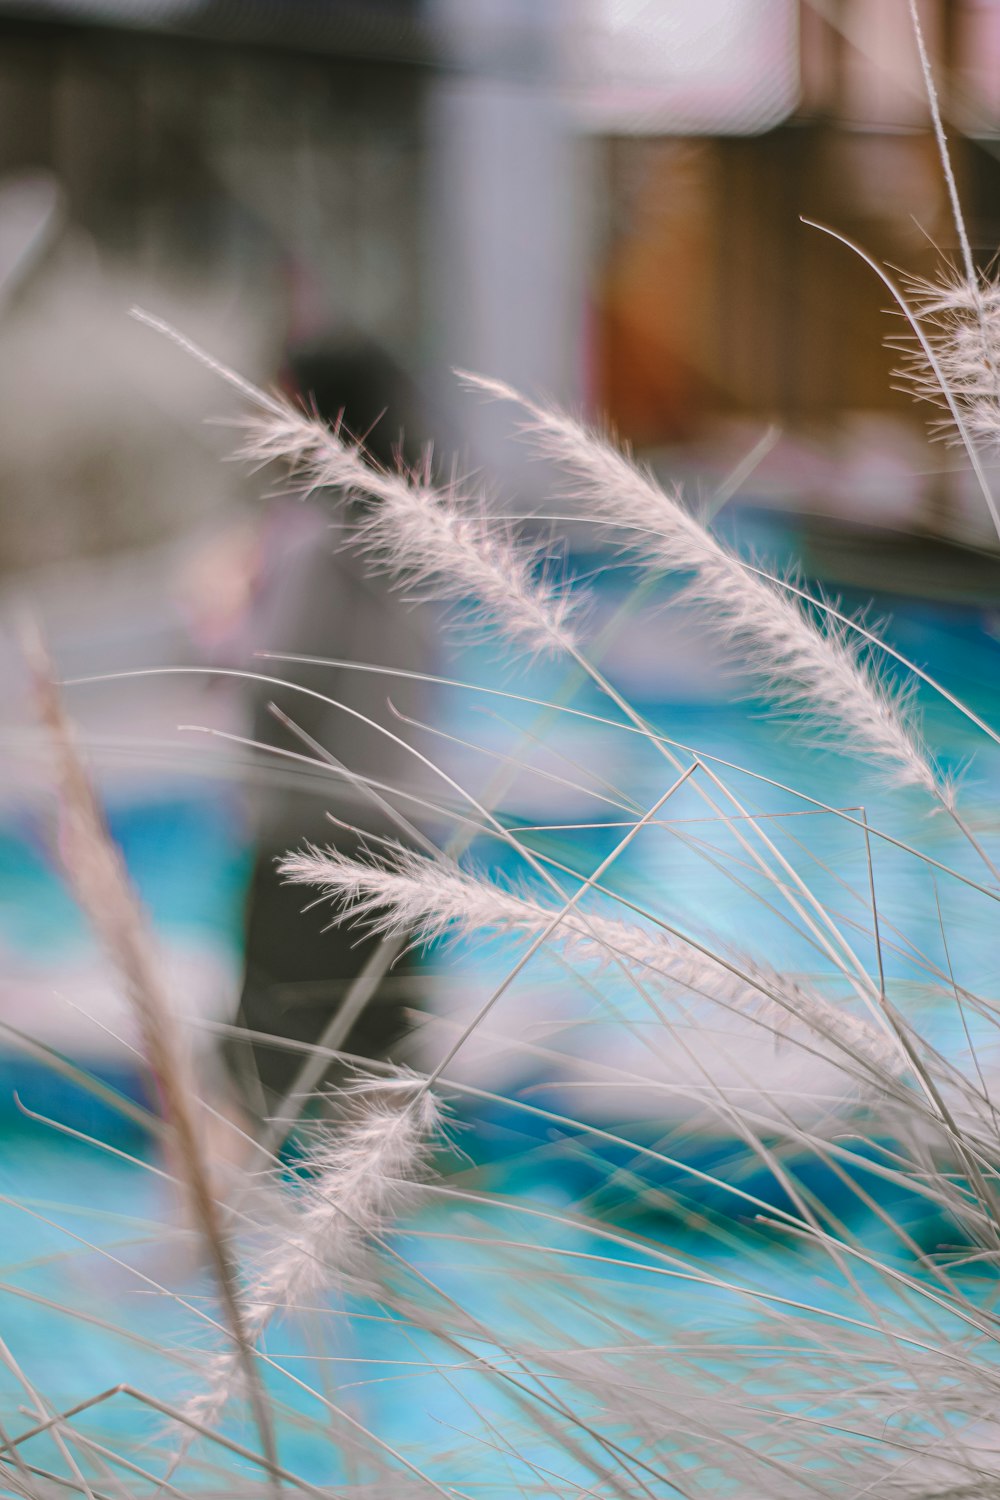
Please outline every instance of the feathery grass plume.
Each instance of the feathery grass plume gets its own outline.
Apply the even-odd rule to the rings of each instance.
[[[500,630],[505,639],[533,652],[571,650],[575,643],[570,621],[580,602],[548,575],[543,548],[515,541],[510,525],[489,514],[483,498],[465,492],[457,482],[443,488],[432,485],[424,474],[402,469],[392,472],[376,465],[359,442],[347,441],[339,430],[288,406],[284,418],[259,415],[249,419],[250,438],[237,455],[252,460],[283,460],[313,489],[333,489],[375,501],[349,528],[348,539],[366,554],[374,570],[396,575],[415,600],[471,604],[482,623]]]
[[[384,476],[377,493],[378,503],[369,509],[355,527],[354,538],[374,569],[392,574],[407,588],[410,598],[472,604],[474,617],[493,633],[498,629],[505,641],[534,653],[572,652],[577,645],[572,619],[583,601],[552,577],[544,547],[515,541],[510,525],[489,512],[482,497],[465,494],[457,482],[442,490],[416,477]]]
[[[811,990],[742,955],[729,966],[697,946],[662,928],[651,931],[632,923],[569,908],[551,936],[574,960],[606,966],[612,959],[634,970],[644,982],[653,976],[749,1016],[783,1034],[797,1024],[832,1041],[853,1058],[866,1063],[880,1075],[898,1076],[906,1061],[891,1037],[866,1021],[845,1012]],[[400,845],[390,846],[386,862],[357,859],[333,849],[310,848],[285,858],[278,869],[288,882],[316,887],[338,906],[338,920],[361,922],[381,933],[411,932],[423,942],[456,932],[468,936],[487,930],[517,934],[533,940],[550,928],[559,910],[525,893],[513,892],[444,860],[431,860]]]
[[[685,508],[678,492],[668,492],[624,453],[562,411],[540,407],[503,382],[462,372],[462,378],[475,389],[518,405],[528,415],[522,427],[541,456],[557,462],[571,477],[573,495],[586,502],[592,515],[624,531],[629,548],[657,570],[694,574],[685,595],[703,607],[712,630],[762,677],[779,706],[807,716],[821,729],[844,740],[857,751],[876,757],[899,784],[919,786],[951,808],[954,790],[931,764],[914,725],[907,693],[879,677],[845,628],[830,622],[825,632],[810,620],[796,598],[742,564]]]
[[[962,269],[935,281],[908,277],[916,317],[923,324],[938,367],[933,369],[923,349],[904,346],[909,360],[900,374],[913,396],[944,406],[957,405],[968,434],[959,438],[995,448],[1000,441],[1000,290],[995,279],[977,272],[950,155],[937,89],[916,0],[907,1],[941,166],[959,244]],[[956,416],[953,410],[950,419],[942,419],[939,429],[950,433]]]
[[[289,463],[311,476],[311,482],[364,492],[377,501],[356,531],[373,564],[414,585],[418,597],[478,603],[481,618],[492,623],[507,642],[542,651],[566,652],[644,733],[650,732],[626,701],[578,652],[567,619],[580,600],[544,576],[536,578],[538,554],[522,554],[513,543],[508,528],[487,519],[481,500],[474,514],[457,486],[440,491],[416,474],[390,474],[364,461],[359,448],[350,447],[323,423],[304,415],[299,421],[287,402],[258,390],[164,323],[138,312],[137,317],[170,338],[250,398],[261,414],[251,419],[251,439],[244,455],[262,460],[284,453]],[[814,637],[794,600],[775,595],[807,643]],[[908,740],[907,748],[940,798],[950,806],[948,788],[938,788],[932,772]],[[692,521],[694,528],[743,579],[752,577]],[[661,756],[677,765],[671,750],[651,736]],[[879,705],[890,729],[897,725],[887,702]],[[813,658],[804,665],[802,677],[811,681],[817,664]],[[757,590],[768,593],[764,581],[756,580]],[[841,655],[850,660],[846,644]],[[495,391],[508,390],[494,382]]]
[[[141,902],[131,882],[123,858],[108,829],[98,798],[73,736],[40,634],[26,626],[22,640],[33,682],[39,715],[55,753],[59,800],[58,853],[68,884],[120,976],[125,996],[138,1025],[144,1059],[154,1081],[163,1115],[172,1135],[172,1166],[185,1194],[190,1218],[202,1236],[219,1292],[233,1346],[233,1356],[245,1380],[264,1456],[272,1471],[277,1459],[269,1410],[255,1366],[239,1296],[237,1278],[220,1207],[214,1194],[197,1119],[198,1093],[186,1041],[164,986]]]
[[[444,1111],[439,1100],[419,1076],[401,1068],[389,1075],[357,1077],[337,1092],[335,1103],[344,1113],[335,1123],[325,1122],[314,1129],[300,1171],[300,1187],[292,1216],[254,1266],[246,1292],[245,1314],[248,1337],[256,1345],[275,1315],[332,1286],[357,1289],[364,1281],[372,1243],[382,1237],[407,1207],[415,1185],[426,1173],[431,1153],[443,1136]],[[193,1403],[201,1421],[216,1422],[242,1373],[230,1350],[214,1361],[211,1390]]]
[[[256,410],[236,423],[247,435],[236,456],[255,464],[284,463],[306,492],[327,488],[375,502],[347,528],[347,539],[367,554],[374,570],[392,573],[411,591],[414,599],[472,605],[480,621],[507,641],[531,652],[570,651],[576,644],[571,619],[580,609],[581,599],[551,576],[544,548],[515,539],[511,526],[489,512],[483,495],[467,491],[456,481],[439,488],[429,481],[429,457],[421,471],[406,468],[402,462],[394,472],[378,464],[359,441],[282,396],[262,391],[162,321],[134,309],[134,316],[172,340],[251,400]]]
[[[986,449],[1000,447],[1000,283],[984,274],[973,280],[957,272],[941,275],[937,281],[914,277],[906,278],[913,314],[922,324],[939,369],[933,370],[920,346],[902,337],[891,340],[892,346],[905,355],[905,364],[893,373],[915,398],[948,409],[949,404],[942,386],[946,385],[972,440]],[[962,440],[950,413],[934,424],[937,431],[953,443]]]
[[[297,1207],[294,1229],[255,1277],[255,1290],[262,1299],[289,1305],[338,1279],[363,1280],[371,1243],[386,1233],[412,1200],[414,1187],[428,1169],[431,1152],[439,1145],[444,1129],[444,1111],[441,1102],[420,1076],[400,1068],[394,1074],[358,1077],[337,1092],[336,1105],[346,1107],[346,1118],[334,1127],[319,1128],[305,1159],[306,1176]]]

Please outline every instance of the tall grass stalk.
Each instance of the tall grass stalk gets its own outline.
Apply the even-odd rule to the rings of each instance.
[[[32,674],[38,710],[55,758],[58,793],[58,852],[67,881],[117,971],[140,1034],[143,1055],[170,1132],[177,1177],[184,1186],[190,1217],[200,1232],[214,1274],[234,1348],[234,1356],[243,1373],[264,1456],[272,1470],[277,1461],[272,1419],[252,1356],[223,1209],[213,1187],[198,1116],[198,1090],[185,1038],[162,980],[142,906],[129,878],[122,855],[111,836],[89,775],[77,748],[40,635],[29,626],[24,631],[25,652]]]
[[[594,1065],[590,1085],[686,1095],[722,1120],[784,1198],[756,1197],[760,1226],[740,1243],[748,1275],[732,1282],[588,1212],[537,1211],[509,1202],[503,1212],[561,1229],[570,1245],[507,1233],[466,1236],[444,1223],[445,1242],[476,1245],[499,1266],[509,1261],[525,1305],[535,1308],[535,1277],[572,1307],[578,1272],[543,1271],[551,1257],[605,1269],[593,1284],[613,1356],[541,1318],[544,1343],[502,1340],[520,1375],[502,1360],[479,1365],[525,1409],[524,1368],[569,1386],[575,1400],[537,1403],[512,1460],[534,1475],[561,1475],[559,1493],[716,1494],[753,1476],[754,1493],[840,1493],[840,1488],[896,1488],[913,1454],[933,1458],[956,1483],[979,1470],[948,1393],[925,1359],[972,1366],[975,1390],[994,1386],[992,1366],[967,1349],[958,1328],[986,1338],[991,1326],[963,1278],[929,1254],[880,1198],[888,1185],[938,1207],[985,1257],[997,1252],[996,1123],[983,1071],[968,1075],[929,1044],[890,997],[882,954],[894,928],[880,916],[871,840],[908,845],[849,810],[827,810],[864,834],[876,973],[861,961],[849,922],[792,859],[787,845],[697,750],[683,775],[702,800],[718,841],[692,840],[666,805],[674,785],[643,816],[609,782],[601,796],[622,807],[624,836],[591,875],[532,850],[525,833],[440,771],[452,811],[518,855],[535,884],[506,886],[446,855],[389,844],[366,860],[310,848],[286,860],[285,875],[336,900],[338,920],[368,922],[399,942],[489,932],[514,935],[529,946],[468,1024],[457,1026],[437,1066],[404,1106],[409,1162],[386,1173],[378,1150],[365,1160],[363,1201],[354,1215],[349,1187],[334,1223],[335,1183],[326,1194],[321,1233],[292,1235],[285,1254],[257,1262],[247,1281],[247,1314],[257,1334],[297,1303],[299,1278],[339,1285],[355,1254],[336,1250],[348,1225],[352,1246],[385,1247],[393,1185],[495,1215],[491,1196],[418,1178],[428,1132],[414,1111],[474,1031],[480,1031],[543,947],[573,966],[582,995],[625,984],[650,1014],[639,1041],[654,1062],[687,1057],[686,1079],[667,1086],[663,1072]],[[566,462],[597,516],[619,524],[654,564],[701,574],[690,600],[747,649],[781,699],[843,721],[850,743],[899,783],[915,785],[956,815],[954,793],[916,737],[905,696],[884,686],[853,646],[852,622],[821,628],[795,595],[727,553],[667,491],[568,418],[532,404],[528,411],[550,454]],[[354,536],[373,567],[387,568],[417,595],[466,601],[512,643],[564,657],[622,716],[603,720],[613,732],[637,736],[677,774],[685,761],[586,655],[579,622],[569,635],[567,595],[544,574],[535,592],[534,561],[502,521],[494,532],[481,498],[433,484],[429,472],[382,472],[342,433],[248,388],[255,410],[243,454],[256,462],[284,460],[297,483],[367,496]],[[871,1014],[864,1020],[803,976],[688,933],[651,903],[641,910],[614,886],[615,867],[639,830],[680,839],[752,899],[775,911]],[[787,1050],[834,1060],[860,1081],[874,1132],[864,1156],[796,1117],[795,1095],[763,1094],[739,1060],[726,1080],[693,1051],[684,1029],[706,1025],[690,1002],[705,1002],[739,1015]],[[742,1349],[709,1339],[672,1392],[642,1383],[663,1335],[632,1306],[616,1314],[621,1253],[639,1258],[646,1277],[682,1278],[713,1294],[748,1300],[761,1331]],[[773,1235],[796,1237],[848,1292],[853,1316],[775,1295],[754,1282],[754,1265],[768,1266]],[[378,1298],[454,1345],[468,1335],[468,1312],[432,1279],[405,1262],[390,1253]],[[788,1149],[812,1161],[893,1238],[895,1253],[873,1253],[843,1217],[799,1179]],[[864,1431],[865,1413],[881,1410],[873,1363],[885,1371],[885,1395],[908,1383],[922,1421],[900,1448]],[[753,1422],[738,1419],[745,1405],[721,1394],[711,1349],[746,1363],[742,1378],[765,1382]],[[691,1172],[677,1156],[637,1147],[633,1184],[641,1200],[654,1193],[642,1175],[654,1160]],[[856,1445],[835,1456],[828,1442],[853,1400]],[[811,1409],[796,1392],[818,1354],[828,1366]],[[954,999],[989,1030],[995,1022],[985,999],[965,987]],[[767,1339],[807,1352],[789,1363],[790,1386],[782,1383]],[[946,990],[946,975],[902,935],[927,982]],[[700,1185],[753,1202],[737,1183],[695,1172]],[[390,808],[409,799],[405,787],[379,787],[371,795]],[[566,1448],[555,1467],[540,1461],[555,1436]],[[952,867],[917,848],[912,855],[951,878]],[[711,1235],[726,1243],[725,1221],[710,1211]],[[557,720],[571,724],[578,709],[553,704]],[[329,1181],[320,1147],[312,1182]],[[304,740],[313,766],[324,763],[323,749]],[[542,1062],[547,1051],[531,1043],[525,1053]],[[576,1248],[581,1232],[603,1249]]]
[[[343,1497],[530,1495],[628,1500],[889,1497],[922,1500],[998,1495],[1000,1120],[995,1094],[1000,1012],[986,945],[1000,898],[990,819],[974,817],[918,725],[917,688],[942,694],[995,758],[996,732],[950,689],[911,665],[870,627],[724,546],[679,494],[583,423],[489,378],[465,377],[480,392],[518,404],[527,437],[553,462],[598,535],[613,534],[640,575],[636,598],[656,599],[664,573],[686,576],[685,602],[718,648],[809,731],[803,784],[695,745],[629,701],[578,588],[480,487],[435,477],[433,465],[380,467],[348,431],[246,381],[155,318],[140,314],[244,396],[243,461],[282,466],[294,488],[332,500],[359,565],[388,575],[412,600],[445,602],[455,627],[508,653],[522,676],[503,688],[425,673],[441,692],[492,704],[491,734],[482,739],[388,710],[377,724],[424,782],[381,783],[283,718],[301,748],[280,753],[283,768],[347,780],[396,835],[368,834],[362,855],[308,842],[285,858],[283,875],[341,922],[383,939],[344,1007],[351,1018],[405,945],[430,946],[448,992],[447,946],[489,939],[485,984],[459,965],[450,982],[464,1003],[413,1020],[423,1064],[411,1072],[346,1056],[343,1014],[317,1046],[277,1041],[303,1058],[298,1086],[257,1140],[271,1195],[219,1203],[200,1147],[198,1095],[138,906],[76,750],[48,667],[36,665],[42,715],[57,758],[67,876],[124,978],[200,1233],[215,1269],[231,1341],[185,1359],[182,1400],[116,1387],[200,1440],[177,1452],[118,1453],[133,1493],[251,1490],[225,1466],[258,1458],[274,1484]],[[916,394],[939,388],[1000,527],[979,452],[996,434],[997,299],[972,261],[915,0],[908,0],[963,257],[955,282],[909,297],[867,256],[906,314],[922,354]],[[116,1454],[72,1426],[113,1394],[87,1393],[61,1413],[32,1388],[29,1426],[3,1419],[0,1462],[21,1494],[37,1479],[34,1443],[56,1434],[61,1486],[103,1500],[107,1475],[84,1470]],[[484,793],[433,757],[427,746],[455,743],[495,768]],[[824,784],[829,744],[857,759],[847,806]],[[349,722],[364,717],[338,698],[267,673],[232,673],[317,698]],[[471,1051],[521,1080],[515,1088],[462,1075]],[[259,1456],[229,1431],[247,1403],[258,1425]],[[529,820],[511,794],[518,779],[551,801]],[[463,1154],[440,1128],[448,1104],[468,1125]],[[331,643],[330,667],[405,677],[388,662],[340,662]],[[566,682],[543,695],[529,679],[538,656]],[[332,1061],[356,1069],[352,1082],[315,1096]],[[928,1006],[953,1017],[950,1037],[927,1022]],[[880,810],[871,818],[862,784],[870,774]],[[905,870],[905,903],[885,890]]]
[[[850,635],[831,619],[825,634],[806,616],[796,598],[728,552],[685,507],[679,493],[667,491],[625,455],[563,412],[539,406],[502,382],[463,373],[463,379],[477,391],[518,404],[527,414],[523,429],[542,457],[555,461],[568,474],[571,495],[583,501],[588,513],[621,530],[624,544],[658,572],[694,574],[687,595],[696,602],[709,628],[728,646],[739,661],[764,677],[769,694],[780,704],[810,718],[883,766],[889,766],[901,784],[918,786],[950,806],[953,794],[931,765],[908,718],[905,698],[862,661]]]

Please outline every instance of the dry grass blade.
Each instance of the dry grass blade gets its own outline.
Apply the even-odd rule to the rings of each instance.
[[[957,274],[944,274],[937,281],[908,276],[906,283],[914,315],[922,324],[936,355],[938,370],[932,368],[919,345],[900,338],[892,342],[905,356],[905,365],[894,373],[915,398],[947,409],[949,404],[939,374],[962,414],[967,432],[976,443],[995,450],[1000,444],[1000,287],[994,279],[977,275],[972,281]],[[952,418],[946,416],[938,423],[943,434],[956,443],[962,440]]]
[[[265,1460],[273,1471],[277,1458],[270,1414],[244,1324],[234,1263],[202,1148],[196,1109],[197,1092],[186,1043],[162,981],[141,902],[133,887],[122,856],[109,831],[91,779],[77,749],[40,634],[26,628],[23,643],[33,681],[39,714],[55,755],[58,796],[58,853],[68,884],[115,967],[139,1029],[144,1059],[155,1083],[164,1117],[172,1133],[176,1176],[185,1189],[189,1214],[201,1233],[218,1287],[228,1327],[239,1355]]]
[[[575,644],[573,621],[581,600],[550,575],[543,549],[515,539],[510,528],[489,515],[484,498],[455,482],[441,487],[431,484],[428,470],[388,469],[378,464],[340,424],[333,426],[282,397],[262,391],[158,318],[134,308],[133,315],[183,349],[250,400],[255,410],[238,423],[246,435],[238,456],[256,465],[281,461],[304,490],[332,490],[374,502],[347,532],[348,540],[365,553],[373,570],[389,572],[405,584],[413,599],[471,605],[486,631],[533,653],[571,650]]]
[[[406,1206],[414,1183],[420,1178],[442,1130],[442,1113],[436,1098],[417,1076],[400,1070],[388,1077],[360,1076],[337,1096],[347,1115],[334,1130],[328,1124],[316,1132],[305,1158],[307,1172],[291,1223],[283,1225],[281,1234],[257,1260],[245,1302],[247,1334],[257,1344],[278,1309],[292,1310],[307,1297],[333,1284],[355,1288],[365,1277],[368,1247],[385,1233]],[[228,1401],[240,1369],[230,1352],[215,1362],[210,1390],[193,1404],[192,1413],[205,1425],[214,1425]]]
[[[905,1061],[893,1039],[868,1022],[842,1011],[809,988],[748,959],[723,963],[706,950],[660,927],[652,931],[621,919],[569,910],[550,938],[577,961],[607,965],[614,960],[645,979],[655,979],[712,999],[730,1009],[755,1018],[780,1034],[796,1023],[833,1042],[851,1056],[866,1060],[880,1074],[898,1075]],[[289,882],[317,887],[339,906],[338,920],[365,923],[382,934],[411,932],[426,942],[446,934],[503,931],[534,939],[548,930],[557,911],[526,892],[509,890],[443,859],[434,861],[392,844],[384,862],[357,860],[334,849],[308,850],[286,857],[279,868]]]
[[[569,477],[572,493],[597,517],[623,529],[628,547],[655,569],[693,574],[686,595],[704,608],[711,629],[765,682],[770,696],[781,707],[804,715],[826,734],[834,733],[860,753],[874,755],[900,785],[917,785],[951,808],[954,792],[930,762],[914,726],[906,693],[884,680],[862,656],[848,632],[831,618],[825,632],[813,623],[794,594],[742,564],[685,507],[678,493],[665,491],[649,473],[599,435],[561,411],[540,406],[502,382],[462,372],[467,383],[487,395],[515,403],[526,414],[522,429],[540,454],[560,465]]]

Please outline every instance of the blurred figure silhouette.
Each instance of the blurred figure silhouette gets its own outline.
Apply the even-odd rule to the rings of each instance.
[[[361,842],[353,827],[398,838],[399,830],[374,799],[342,775],[319,773],[274,756],[271,779],[253,791],[254,861],[245,914],[245,970],[238,1021],[247,1030],[311,1043],[319,1039],[378,940],[332,924],[327,904],[308,905],[301,887],[287,886],[276,871],[277,860],[308,841],[355,853]],[[383,579],[370,577],[355,553],[342,547],[351,510],[367,501],[344,502],[336,496],[305,500],[287,497],[274,503],[264,523],[261,570],[249,633],[249,650],[325,658],[411,670],[426,668],[428,655],[418,614],[409,612]],[[317,745],[348,769],[389,787],[414,784],[411,758],[374,724],[401,730],[387,709],[387,699],[405,712],[419,713],[421,695],[412,681],[340,667],[256,658],[248,666],[346,705],[353,713],[301,691],[268,683],[253,684],[253,739],[309,757]],[[413,392],[397,365],[375,345],[318,344],[297,349],[288,360],[294,389],[322,417],[361,439],[375,464],[392,467],[397,462],[402,424],[417,409]],[[397,962],[343,1042],[345,1050],[367,1057],[385,1058],[406,1031],[405,1009],[415,1003],[419,976],[405,957]],[[226,1051],[247,1107],[258,1116],[274,1106],[294,1083],[305,1054],[252,1038],[233,1038]]]

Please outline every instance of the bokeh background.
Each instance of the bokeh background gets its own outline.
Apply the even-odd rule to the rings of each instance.
[[[128,314],[136,304],[167,320],[253,380],[297,392],[410,456],[431,440],[443,465],[486,473],[496,498],[516,513],[567,509],[512,437],[510,413],[462,392],[455,367],[490,373],[610,423],[657,471],[705,505],[751,453],[756,457],[718,523],[736,545],[891,620],[890,639],[980,712],[997,708],[1000,559],[987,514],[960,452],[928,437],[929,413],[898,390],[886,338],[902,331],[880,283],[852,253],[800,220],[828,222],[885,262],[926,277],[957,252],[904,0],[102,0],[0,3],[0,1100],[7,1194],[45,1180],[45,1193],[82,1202],[112,1190],[86,1175],[122,1170],[56,1144],[17,1102],[106,1136],[130,1127],[39,1056],[40,1040],[131,1094],[140,1087],[114,980],[60,882],[53,853],[51,773],[20,667],[15,620],[27,605],[43,620],[61,674],[72,679],[181,666],[204,671],[100,680],[66,690],[117,834],[153,916],[174,994],[199,1025],[208,1069],[218,1041],[204,1023],[231,1020],[239,998],[260,801],[290,792],[289,769],[231,738],[278,736],[257,690],[213,671],[253,669],[256,650],[297,648],[399,666],[414,658],[457,677],[510,685],[510,675],[481,647],[441,646],[433,611],[392,635],[351,639],[341,613],[317,609],[304,636],[286,615],[299,557],[331,548],[321,507],[282,496],[279,477],[228,462],[238,406],[226,385]],[[751,711],[684,610],[668,616],[649,603],[618,633],[607,667],[636,703],[683,741],[808,785],[818,797],[856,802],[856,771],[833,756],[819,773]],[[987,0],[928,0],[921,5],[977,259],[992,263],[1000,233],[1000,7]],[[444,1017],[459,994],[488,992],[510,954],[460,951],[433,981],[397,974],[396,998]],[[526,825],[594,816],[579,787],[524,777],[509,800]],[[696,921],[719,899],[703,864],[653,857],[628,878],[665,882]],[[574,752],[594,773],[655,792],[657,768],[593,728]],[[455,692],[435,706],[437,728],[503,753],[512,728]],[[494,1039],[468,1059],[467,1077],[503,1091],[523,1084],[535,1066]],[[506,1021],[522,1040],[542,994],[549,1029],[567,1006],[564,977],[543,971]],[[328,784],[299,777],[293,788],[300,836],[323,837]],[[957,721],[932,708],[927,733],[945,763],[959,767],[971,747]],[[900,869],[887,878],[887,900],[929,932],[935,911]],[[437,740],[437,751],[469,786],[485,785],[492,767],[481,753]],[[601,562],[600,537],[570,525],[570,564],[588,576]],[[598,608],[611,616],[631,587],[618,567],[598,581]],[[327,1004],[323,983],[302,977],[288,1004]],[[359,745],[340,729],[324,744],[350,764]],[[997,782],[985,769],[971,787],[987,803]],[[38,1222],[15,1219],[34,1248]],[[559,691],[543,670],[533,691]]]
[[[337,614],[316,606],[311,628],[289,626],[284,598],[298,587],[297,554],[328,548],[322,515],[278,498],[279,480],[228,462],[236,404],[223,384],[127,315],[135,303],[165,318],[252,379],[316,399],[331,418],[342,408],[388,458],[401,437],[409,457],[430,440],[442,462],[482,470],[512,511],[566,509],[512,439],[509,412],[461,392],[454,367],[484,371],[603,419],[699,504],[756,449],[756,462],[720,522],[740,545],[781,567],[794,560],[833,594],[893,614],[896,643],[973,702],[989,682],[1000,574],[988,517],[960,453],[927,437],[928,413],[895,388],[886,291],[859,259],[800,220],[828,222],[892,265],[930,276],[956,249],[906,7],[897,0],[644,0],[370,0],[366,3],[85,3],[0,5],[0,587],[8,626],[26,602],[42,617],[66,677],[178,665],[252,670],[260,648],[352,654]],[[198,1014],[230,1018],[243,966],[243,905],[252,875],[253,788],[288,774],[250,751],[178,730],[184,724],[273,739],[257,695],[233,680],[180,675],[89,685],[71,696],[118,833],[159,926],[180,994]],[[10,629],[4,635],[0,993],[5,1021],[131,1073],[130,1061],[90,1017],[117,1026],[114,986],[52,868],[47,774]],[[976,255],[988,264],[998,241],[1000,14],[987,2],[924,5]],[[694,719],[719,754],[740,745],[746,714],[698,631],[657,616],[629,627],[614,660],[633,696]],[[289,840],[317,828],[323,784],[285,820]],[[405,666],[388,629],[359,649],[378,664]],[[433,617],[412,616],[429,665],[443,666]],[[578,528],[573,545],[592,563],[601,540]],[[353,758],[343,724],[329,749]]]
[[[349,0],[225,3],[51,3],[0,5],[0,574],[4,622],[0,998],[4,1021],[130,1078],[132,1061],[102,1026],[120,1027],[114,985],[53,869],[49,774],[24,688],[12,623],[25,603],[41,616],[66,677],[170,667],[260,669],[254,651],[290,648],[406,666],[394,639],[423,634],[423,665],[493,680],[490,660],[442,655],[432,615],[352,641],[337,610],[314,604],[311,627],[287,620],[305,553],[330,551],[322,511],[280,498],[280,480],[229,462],[237,406],[225,385],[127,314],[137,304],[165,318],[252,379],[315,399],[331,418],[342,408],[386,458],[433,441],[440,462],[487,473],[494,494],[515,512],[566,510],[511,436],[510,413],[461,391],[455,367],[496,375],[601,419],[700,504],[753,452],[756,460],[719,522],[738,544],[779,567],[794,559],[829,592],[894,616],[895,643],[974,704],[988,698],[1000,576],[989,520],[961,454],[928,436],[929,413],[898,391],[886,338],[901,331],[882,286],[857,257],[800,220],[828,222],[889,264],[930,276],[956,247],[906,8],[899,0],[589,0]],[[182,674],[80,686],[71,698],[120,839],[157,923],[179,995],[194,1014],[230,1019],[243,973],[243,907],[252,878],[254,798],[291,773],[247,748],[199,737],[179,724],[268,739],[278,732],[245,682]],[[994,256],[1000,198],[1000,12],[988,2],[923,5],[975,250],[984,265]],[[749,733],[734,681],[682,614],[637,618],[614,647],[614,668],[632,695],[735,760]],[[284,817],[288,841],[323,828],[322,781]],[[522,791],[524,815],[565,812],[574,796],[549,782]],[[578,527],[571,540],[587,572],[602,540]],[[19,1077],[29,1061],[10,1033],[3,1066]],[[328,748],[349,762],[359,753],[342,723]],[[469,704],[447,700],[454,733],[469,733]],[[310,583],[314,599],[344,586],[335,573]],[[607,603],[625,587],[615,571],[600,585]],[[596,744],[611,769],[619,744]],[[962,741],[936,747],[959,763]]]

